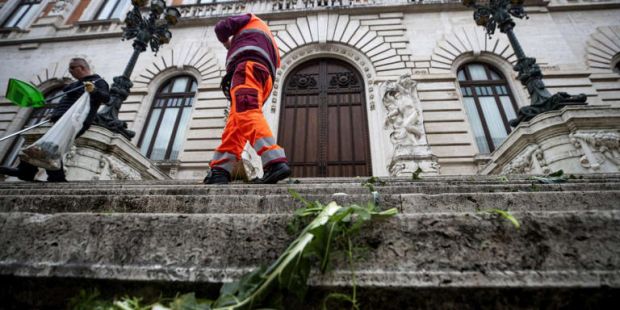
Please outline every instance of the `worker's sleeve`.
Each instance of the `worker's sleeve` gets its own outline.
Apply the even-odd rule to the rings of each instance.
[[[247,13],[249,14],[229,17],[225,19],[218,22],[215,27],[215,32],[218,39],[222,44],[228,41],[230,37],[234,35],[249,22],[251,18],[251,14]]]
[[[99,104],[103,103],[107,103],[110,99],[109,90],[109,86],[106,81],[101,78],[98,81],[94,83],[95,85],[95,90],[90,94],[91,96],[91,101],[95,101]]]

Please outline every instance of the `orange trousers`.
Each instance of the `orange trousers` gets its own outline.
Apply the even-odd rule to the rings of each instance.
[[[235,162],[241,159],[241,154],[247,141],[261,157],[263,168],[278,162],[287,162],[284,150],[276,144],[268,124],[262,112],[263,105],[271,93],[272,87],[272,79],[268,69],[262,64],[251,61],[246,61],[237,65],[233,74],[231,85],[231,106],[229,116],[222,137],[222,143],[218,146],[210,164],[211,168],[223,169],[231,173]]]

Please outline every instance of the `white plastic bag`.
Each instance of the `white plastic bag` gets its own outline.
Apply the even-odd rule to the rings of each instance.
[[[19,155],[20,159],[35,166],[54,171],[60,170],[62,158],[70,149],[74,141],[76,134],[82,129],[84,120],[85,120],[90,110],[90,96],[88,92],[85,92],[64,114],[42,137],[33,144],[21,150]]]

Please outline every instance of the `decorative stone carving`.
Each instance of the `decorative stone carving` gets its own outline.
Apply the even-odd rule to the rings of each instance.
[[[62,15],[68,11],[71,8],[74,1],[72,0],[58,0],[54,5],[51,10],[49,14],[50,15]]]
[[[545,174],[550,172],[550,169],[548,168],[544,158],[544,154],[542,150],[539,146],[535,144],[531,144],[519,155],[516,157],[505,166],[504,166],[500,174]]]
[[[400,78],[398,82],[389,81],[384,83],[381,87],[384,89],[383,104],[386,109],[387,114],[384,126],[393,130],[390,137],[396,149],[411,145],[427,144],[424,135],[424,131],[422,121],[422,113],[420,108],[420,104],[415,94],[416,82],[412,80],[409,75],[405,75]]]
[[[107,162],[107,167],[109,175],[111,180],[141,180],[142,178],[140,174],[136,170],[131,168],[125,163],[109,155],[105,155],[101,158]]]
[[[430,160],[422,160],[426,159],[419,156],[412,155],[410,156],[399,156],[397,160],[392,160],[388,168],[390,175],[395,176],[410,176],[417,171],[418,168],[420,168],[424,175],[438,175],[439,173],[440,165],[438,164],[434,155],[431,155]]]
[[[402,176],[409,175],[414,172],[420,167],[425,174],[438,174],[439,170],[439,166],[436,161],[436,157],[432,155],[425,136],[421,106],[416,93],[416,82],[412,79],[410,75],[402,75],[397,82],[392,81],[388,81],[380,85],[383,95],[383,104],[387,113],[384,125],[386,129],[390,130],[390,140],[394,146],[392,160],[388,167],[390,174],[394,176]]]
[[[579,162],[583,167],[595,171],[600,171],[605,162],[609,162],[619,168],[620,168],[620,136],[618,132],[608,131],[586,132],[581,131],[571,133],[570,136],[571,143],[578,149],[583,150],[583,156],[580,157]]]

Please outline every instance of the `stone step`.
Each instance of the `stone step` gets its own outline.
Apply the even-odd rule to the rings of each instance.
[[[111,213],[161,213],[244,214],[292,214],[296,208],[303,206],[301,202],[297,201],[290,195],[5,195],[0,197],[0,212],[69,213],[84,212]],[[489,209],[500,209],[514,211],[554,211],[611,210],[620,209],[620,190],[597,191],[564,191],[530,192],[480,193],[408,194],[380,194],[377,201],[382,209],[396,208],[402,213],[471,212]],[[342,204],[353,203],[364,204],[373,200],[373,196],[369,194],[337,195],[323,194],[303,195],[308,201],[318,201],[325,204],[335,200]]]
[[[106,186],[58,187],[6,188],[0,187],[0,196],[9,195],[288,195],[290,190],[307,195],[343,193],[352,194],[364,194],[369,193],[369,188],[359,183],[334,183],[330,184],[287,184],[266,186],[262,185],[232,186],[217,186],[195,185],[186,184],[173,186],[167,185],[140,185]],[[487,192],[516,192],[549,191],[609,190],[620,189],[620,180],[616,182],[607,182],[591,183],[583,181],[574,181],[558,184],[520,183],[451,184],[439,183],[418,183],[412,182],[399,184],[373,185],[379,193],[386,194],[419,193],[431,194],[446,193]]]
[[[96,286],[123,289],[129,282],[147,286],[163,283],[176,289],[182,284],[207,290],[212,296],[222,282],[232,281],[253,268],[273,262],[294,238],[285,231],[295,209],[302,205],[287,192],[290,187],[308,200],[362,203],[375,199],[358,178],[324,180],[302,179],[297,183],[265,186],[236,183],[224,186],[208,186],[188,181],[140,182],[73,182],[66,184],[29,183],[0,183],[0,280],[13,284],[0,293],[0,299],[9,301],[70,282],[75,284],[54,295],[72,297],[83,287]],[[499,299],[516,294],[527,299],[531,292],[547,292],[532,307],[548,304],[549,298],[573,298],[577,296],[603,296],[593,300],[594,305],[603,305],[602,301],[618,301],[620,289],[620,174],[583,176],[561,184],[538,184],[527,177],[511,177],[508,181],[494,177],[440,177],[417,180],[386,178],[386,185],[377,185],[379,207],[385,209],[393,207],[400,211],[396,217],[368,225],[355,243],[367,249],[366,257],[356,263],[355,277],[367,309],[404,309],[385,305],[385,296],[408,296],[394,299],[409,300],[424,291],[429,300],[442,301],[438,296],[454,296],[455,304],[477,291]],[[326,275],[312,273],[310,294],[349,289],[352,275],[344,262],[337,262],[334,271]],[[500,216],[478,211],[494,208],[508,210],[521,224],[519,230]],[[321,308],[318,296],[317,304],[310,303],[299,309]],[[62,304],[51,305],[47,308],[65,308]]]
[[[176,187],[191,186],[211,188],[223,187],[220,185],[205,185],[199,180],[143,180],[139,181],[74,181],[66,183],[31,182],[0,182],[0,189],[34,189],[51,188],[55,189],[66,188],[125,188],[150,186],[165,187]],[[446,184],[450,185],[465,184],[530,184],[534,181],[532,175],[520,175],[500,176],[495,175],[491,176],[428,176],[414,181],[406,177],[380,177],[375,179],[383,182],[387,185],[392,185],[396,186],[413,184],[428,185]],[[357,177],[353,178],[293,178],[282,181],[278,184],[268,186],[235,181],[224,186],[230,188],[240,188],[255,187],[259,188],[298,184],[311,187],[313,186],[324,187],[362,184],[367,181],[369,177]],[[591,174],[574,176],[567,182],[584,183],[620,183],[620,173],[606,174]]]
[[[374,224],[367,228],[357,242],[368,249],[367,258],[356,264],[358,284],[364,287],[512,287],[605,286],[620,287],[620,210],[589,211],[542,211],[512,212],[522,225],[518,230],[507,221],[491,215],[469,212],[401,214],[394,218]],[[235,279],[251,268],[274,261],[293,238],[284,232],[290,216],[270,214],[238,215],[214,214],[103,214],[81,213],[42,214],[30,213],[1,213],[0,218],[3,233],[0,237],[0,274],[24,277],[70,277],[104,279],[154,281],[192,281],[218,283]],[[347,265],[337,264],[335,273],[313,279],[313,285],[338,286],[349,285]]]

